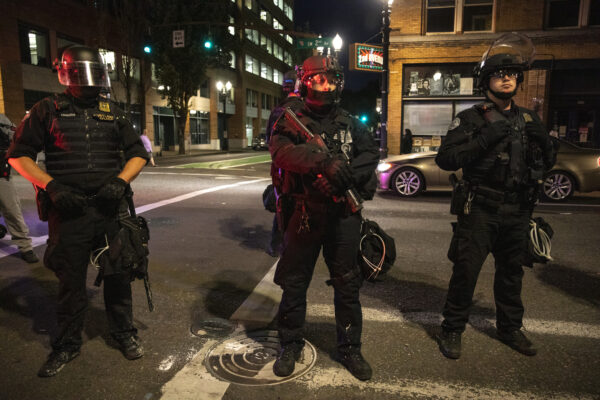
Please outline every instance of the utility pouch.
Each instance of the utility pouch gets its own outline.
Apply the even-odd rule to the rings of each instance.
[[[504,201],[505,196],[504,192],[492,189],[488,187],[480,186],[477,186],[474,191],[475,193],[474,202],[485,206],[491,208],[495,209],[499,208]]]
[[[38,215],[40,221],[48,221],[48,211],[51,205],[51,200],[47,192],[43,189],[35,185],[34,186],[36,193],[36,203]]]
[[[456,175],[454,173],[450,175],[449,180],[453,188],[452,192],[452,196],[450,210],[451,215],[462,215],[464,212],[465,204],[467,201],[468,191],[464,180],[458,180]]]

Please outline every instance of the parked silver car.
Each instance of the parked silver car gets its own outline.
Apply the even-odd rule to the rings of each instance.
[[[591,149],[579,147],[563,140],[552,138],[558,148],[557,161],[552,170],[547,173],[543,185],[543,196],[552,201],[563,201],[570,197],[574,191],[589,192],[600,190],[600,149]],[[452,172],[441,170],[435,162],[436,152],[425,152],[392,156],[380,161],[377,171],[380,190],[392,190],[402,197],[414,197],[423,191],[442,190],[451,190],[449,176]],[[457,171],[457,176],[461,176],[461,171]]]

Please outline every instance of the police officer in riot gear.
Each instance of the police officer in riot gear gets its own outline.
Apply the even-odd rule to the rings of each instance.
[[[138,135],[121,110],[112,102],[100,95],[101,90],[110,86],[107,68],[97,50],[83,46],[72,46],[64,50],[61,61],[57,63],[59,82],[68,87],[64,93],[46,98],[35,104],[16,131],[14,142],[8,152],[9,162],[20,174],[47,193],[49,205],[43,206],[40,215],[48,220],[49,238],[44,260],[46,266],[54,271],[59,281],[59,289],[57,307],[58,331],[52,341],[52,352],[37,374],[41,377],[53,376],[80,353],[84,315],[87,308],[86,277],[91,251],[105,246],[119,214],[126,213],[127,207],[124,197],[127,186],[139,173],[149,158]],[[104,277],[104,297],[110,333],[127,359],[135,359],[143,356],[143,349],[136,335],[137,331],[133,325],[131,289],[131,273],[127,271],[115,271]],[[39,168],[34,160],[39,151],[46,151],[46,172]]]
[[[529,223],[544,172],[552,167],[555,161],[555,153],[548,134],[535,112],[516,105],[512,99],[523,79],[523,73],[530,67],[534,54],[534,48],[529,38],[520,34],[510,33],[502,36],[493,43],[475,69],[476,84],[486,93],[486,101],[459,113],[452,123],[435,160],[443,170],[453,171],[462,168],[464,181],[455,181],[451,211],[457,215],[457,223],[453,223],[454,232],[448,255],[454,265],[443,313],[442,329],[438,341],[441,352],[448,358],[457,359],[461,353],[461,337],[468,319],[476,282],[483,263],[490,252],[495,256],[494,294],[496,309],[497,337],[504,343],[522,354],[533,356],[538,351],[521,330],[524,310],[521,295],[524,257],[527,251]]]
[[[283,117],[276,121],[270,143],[270,150],[275,170],[274,183],[279,194],[278,213],[284,232],[284,245],[274,280],[283,290],[277,321],[282,348],[274,365],[274,374],[285,377],[292,373],[304,345],[302,332],[306,313],[306,295],[321,248],[331,276],[329,283],[333,286],[338,349],[337,358],[356,378],[363,380],[371,379],[372,370],[361,354],[362,313],[358,293],[364,279],[356,264],[360,237],[361,218],[360,211],[353,210],[343,195],[351,187],[365,199],[372,199],[376,186],[375,170],[379,158],[377,146],[366,128],[338,105],[343,83],[342,72],[336,60],[330,57],[314,56],[304,61],[301,72],[301,94],[305,102],[295,113],[300,121],[326,144],[325,148],[299,134],[291,122]],[[350,149],[350,163],[341,154],[343,145]]]

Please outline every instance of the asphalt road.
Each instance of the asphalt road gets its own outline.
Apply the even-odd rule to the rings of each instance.
[[[134,316],[147,353],[141,360],[126,361],[116,349],[107,332],[101,289],[92,286],[96,274],[90,266],[88,281],[90,308],[86,321],[82,353],[54,378],[40,379],[35,375],[50,349],[49,334],[55,329],[54,314],[57,285],[55,276],[40,263],[29,265],[10,253],[14,251],[6,239],[0,240],[0,357],[4,367],[0,379],[0,399],[349,399],[511,399],[600,399],[600,268],[596,251],[600,242],[600,197],[577,196],[568,204],[539,206],[536,214],[542,215],[556,231],[552,246],[553,263],[526,270],[524,282],[525,328],[540,350],[536,357],[521,356],[494,338],[493,259],[488,259],[479,277],[471,323],[463,336],[463,357],[456,361],[443,358],[434,340],[451,270],[446,254],[451,235],[448,193],[431,193],[412,200],[401,200],[391,194],[379,193],[366,206],[364,216],[375,220],[396,239],[398,261],[383,282],[363,284],[361,299],[364,309],[363,352],[375,370],[370,382],[358,382],[330,357],[335,348],[335,324],[333,318],[333,290],[325,285],[328,271],[320,258],[309,292],[306,337],[316,350],[316,362],[305,374],[284,384],[257,386],[233,384],[216,379],[206,370],[205,355],[226,338],[210,332],[199,336],[197,327],[208,321],[221,321],[237,334],[246,329],[270,327],[280,294],[270,275],[277,260],[264,253],[270,234],[272,215],[262,207],[261,194],[268,181],[268,164],[245,165],[238,159],[267,153],[259,152],[156,159],[160,167],[146,168],[133,184],[137,208],[150,223],[151,278],[156,310],[148,312],[142,282],[134,282]],[[46,224],[37,221],[31,186],[20,177],[15,177],[25,216],[37,245],[35,252],[41,257],[45,248]],[[219,169],[173,167],[196,162],[216,162]]]

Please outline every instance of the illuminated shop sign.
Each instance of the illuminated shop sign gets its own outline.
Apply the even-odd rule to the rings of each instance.
[[[350,69],[364,71],[379,72],[383,70],[383,46],[376,46],[367,44],[355,43],[351,47]]]

